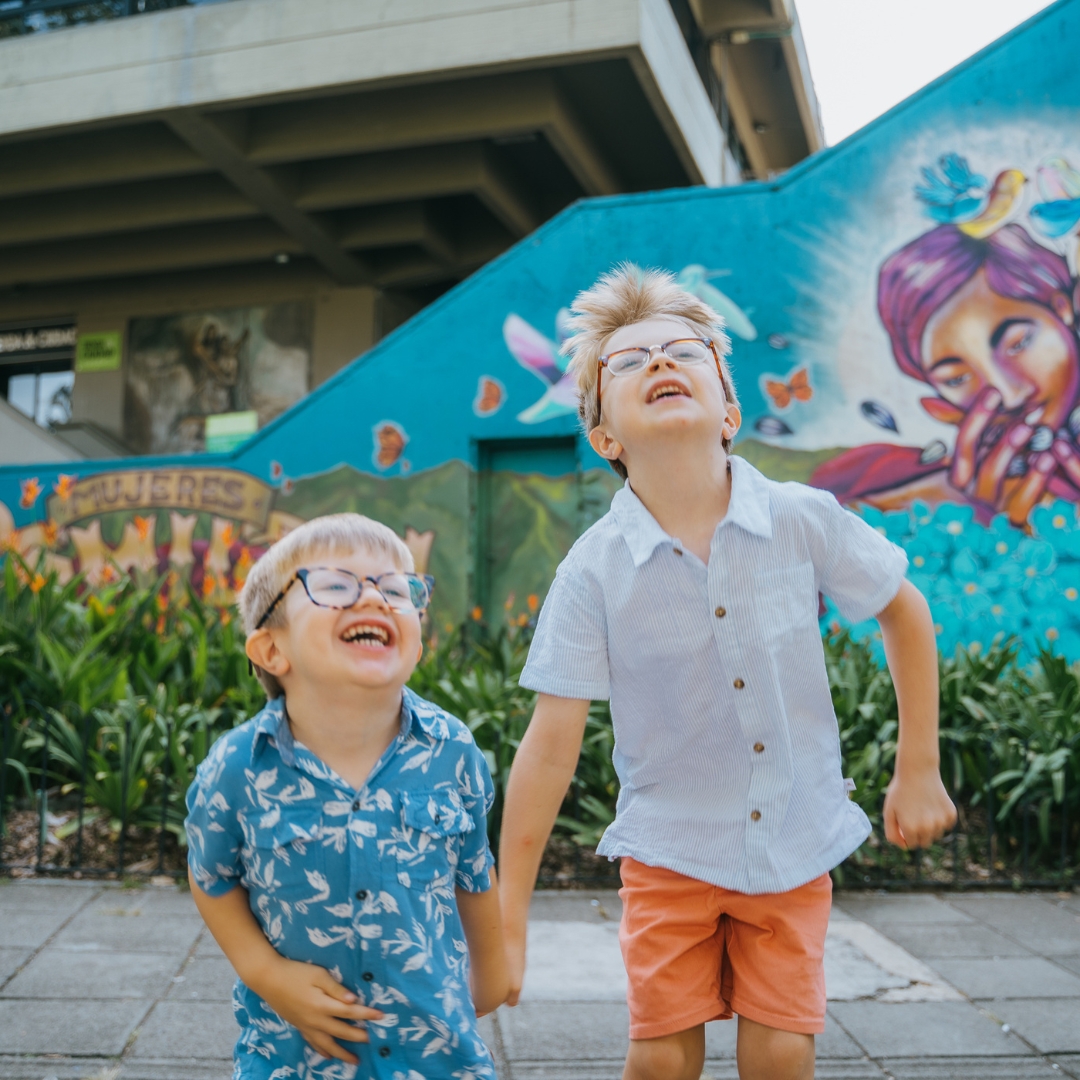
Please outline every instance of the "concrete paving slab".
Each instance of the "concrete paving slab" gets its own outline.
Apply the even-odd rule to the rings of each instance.
[[[581,891],[575,890],[560,891],[552,890],[538,890],[533,894],[529,914],[530,920],[551,921],[574,921],[587,922],[606,921],[618,924],[622,916],[622,903],[616,890]]]
[[[198,1060],[231,1058],[233,1048],[240,1033],[231,1009],[218,1003],[171,1001],[167,1000],[158,1003],[141,1026],[130,1056],[136,1059],[149,1059]]]
[[[934,962],[935,969],[954,986],[972,999],[1070,997],[1080,999],[1080,977],[1068,973],[1042,957],[1020,958],[940,959]],[[1080,1019],[1080,1000],[1076,1000],[1077,1015]]]
[[[195,951],[195,957],[212,957],[221,959],[225,959],[225,955],[213,937],[207,929],[204,929],[199,939]]]
[[[155,952],[186,955],[205,926],[199,917],[167,914],[129,915],[121,913],[121,909],[98,908],[77,914],[52,943],[57,948],[80,951],[93,949],[138,952]]]
[[[0,985],[14,974],[26,961],[32,954],[32,949],[0,948]]]
[[[60,1006],[51,1006],[39,1000],[2,1000],[0,1004],[0,1054],[69,1054],[115,1056],[121,1053],[131,1033],[147,1009],[145,1001],[69,1001]]]
[[[116,1059],[104,1057],[74,1057],[58,1055],[0,1055],[0,1080],[40,1080],[54,1077],[58,1080],[84,1080],[88,1077],[108,1076],[110,1069],[115,1070],[117,1064]],[[129,1080],[125,1074],[124,1080]]]
[[[623,1061],[628,1045],[629,1012],[625,1004],[616,1002],[523,1002],[513,1009],[503,1007],[497,1012],[507,1059],[512,1063],[522,1060],[567,1062],[596,1060]]]
[[[964,924],[973,921],[964,912],[952,907],[937,896],[920,894],[883,895],[854,894],[842,893],[834,901],[834,907],[875,927],[892,926],[900,924]]]
[[[1050,1080],[1062,1077],[1062,1072],[1054,1069],[1052,1064],[1038,1056],[1004,1058],[996,1060],[987,1058],[961,1059],[950,1057],[928,1058],[887,1059],[882,1063],[894,1080]]]
[[[1010,1033],[1003,1033],[1000,1027],[968,1002],[923,1002],[888,1005],[859,1001],[834,1003],[829,1010],[846,1031],[874,1058],[902,1057],[911,1055],[915,1048],[923,1055],[968,1057],[1024,1055],[1031,1051]]]
[[[1046,956],[1080,954],[1080,914],[1036,896],[991,894],[986,896],[960,896],[951,901],[953,906],[985,924],[991,926],[1036,952]]]
[[[1080,1054],[1061,1054],[1051,1056],[1051,1061],[1059,1066],[1060,1070],[1070,1077],[1080,1078]]]
[[[13,881],[0,879],[0,914],[62,910],[72,913],[92,899],[101,888],[100,884],[95,882],[45,882]]]
[[[984,1003],[986,1009],[1043,1053],[1071,1053],[1080,1052],[1080,999],[1062,999],[996,1000]]]
[[[142,916],[180,915],[198,918],[198,911],[189,890],[173,886],[163,887],[119,888],[105,890],[87,905],[86,912],[98,912],[115,915]]]
[[[32,949],[38,948],[57,932],[71,916],[71,912],[61,908],[38,911],[10,911],[0,914],[0,948],[21,947]]]
[[[522,1000],[549,1001],[585,1001],[592,1000],[626,1002],[627,981],[618,939],[618,924],[614,922],[536,921],[530,919],[527,930],[527,964],[522,991]]]
[[[1059,965],[1076,974],[1080,975],[1080,955],[1067,956],[1057,955],[1052,959]]]
[[[819,1060],[832,1059],[860,1059],[864,1057],[864,1052],[839,1025],[832,1017],[827,1015],[824,1033],[816,1037],[816,1052]],[[705,1024],[706,1046],[706,1059],[711,1060],[735,1059],[738,1021],[734,1019],[727,1021],[716,1021]]]
[[[230,1002],[237,976],[230,963],[224,958],[195,956],[180,975],[173,976],[167,995],[170,1000],[187,1001],[192,1000]]]
[[[1022,957],[1033,955],[1031,950],[991,928],[978,925],[943,924],[930,926],[894,924],[888,927],[888,937],[913,955],[930,962],[938,958]]]
[[[106,952],[90,951],[74,953],[64,950],[45,948],[0,993],[2,998],[70,999],[123,999],[127,998],[155,1000],[166,992],[183,961],[181,956],[167,954]]]

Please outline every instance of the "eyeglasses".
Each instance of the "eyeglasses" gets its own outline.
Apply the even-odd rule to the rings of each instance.
[[[381,596],[391,611],[400,614],[421,613],[428,607],[435,582],[432,576],[401,572],[395,572],[361,578],[347,570],[323,567],[298,569],[274,599],[256,625],[255,629],[261,628],[292,586],[298,580],[302,583],[309,598],[317,606],[335,609],[348,609],[358,602],[366,584],[370,583]]]
[[[644,369],[650,361],[653,352],[658,349],[662,355],[682,366],[692,366],[705,361],[711,354],[715,361],[718,373],[723,381],[723,375],[718,354],[712,339],[687,338],[673,340],[661,345],[622,349],[598,358],[597,379],[597,421],[599,421],[601,410],[601,386],[604,367],[615,377],[633,374]]]

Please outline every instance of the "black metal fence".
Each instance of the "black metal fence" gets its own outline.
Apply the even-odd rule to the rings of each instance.
[[[132,711],[106,726],[88,716],[75,720],[28,701],[25,715],[16,715],[11,706],[0,708],[0,873],[119,877],[182,876],[185,864],[183,828],[184,797],[195,769],[218,734],[208,713],[182,719]],[[1004,817],[994,783],[955,794],[961,817],[955,830],[927,851],[904,852],[886,845],[879,832],[833,873],[838,886],[847,888],[956,889],[1015,887],[1069,888],[1080,881],[1080,815],[1069,813],[1068,769],[1053,796],[1015,803]],[[545,856],[539,884],[557,888],[618,887],[618,866],[563,837],[554,838]],[[989,739],[985,745],[985,777],[998,775]]]

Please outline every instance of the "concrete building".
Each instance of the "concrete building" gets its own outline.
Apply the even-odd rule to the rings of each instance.
[[[0,395],[14,407],[0,409],[0,460],[7,463],[203,449],[209,416],[242,417],[233,438],[273,418],[405,319],[578,198],[695,185],[724,186],[782,171],[822,146],[821,125],[792,0],[239,0],[208,4],[146,0],[113,6],[136,16],[65,26],[88,9],[51,0],[17,0],[0,10]],[[32,438],[15,411],[37,418]]]

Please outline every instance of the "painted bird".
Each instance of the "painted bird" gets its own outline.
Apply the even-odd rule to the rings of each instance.
[[[929,166],[922,167],[923,183],[915,187],[915,195],[926,205],[926,213],[935,220],[947,224],[957,224],[973,219],[985,208],[988,197],[987,182],[984,176],[972,172],[967,159],[953,152],[941,156],[937,163],[937,170]]]
[[[1056,239],[1066,236],[1080,223],[1080,175],[1063,157],[1049,160],[1038,169],[1037,178],[1039,191],[1044,201],[1031,207],[1030,216],[1034,227],[1044,236],[1050,239]]]
[[[569,414],[576,414],[578,405],[576,382],[572,374],[567,373],[568,358],[561,353],[558,345],[543,335],[518,315],[511,313],[506,318],[503,325],[504,341],[517,362],[547,385],[547,389],[537,401],[517,415],[518,422],[535,424]]]
[[[1007,169],[999,173],[990,192],[984,209],[976,216],[965,222],[959,223],[958,228],[966,234],[976,239],[984,239],[1005,225],[1020,211],[1022,203],[1021,197],[1027,178],[1019,169]]]
[[[705,266],[698,264],[692,264],[683,268],[677,279],[680,286],[690,293],[706,303],[724,318],[728,330],[743,340],[752,341],[756,339],[758,332],[747,314],[732,300],[712,284],[709,279],[729,273],[724,270],[707,270]]]

